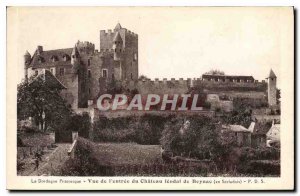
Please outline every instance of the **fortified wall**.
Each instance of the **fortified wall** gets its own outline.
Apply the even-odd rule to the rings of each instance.
[[[155,80],[147,79],[143,80],[131,81],[123,81],[122,85],[125,89],[130,91],[136,89],[141,94],[171,94],[169,95],[176,94],[187,93],[193,87],[200,87],[204,89],[206,93],[219,94],[226,94],[232,97],[236,96],[240,97],[244,95],[249,98],[253,97],[254,98],[262,98],[266,94],[267,88],[267,84],[264,80],[260,81],[260,82],[256,80],[252,82],[234,81],[208,81],[201,78],[189,78],[185,79],[181,78],[177,81],[175,78],[171,78],[171,80],[166,79],[160,80],[157,77]]]

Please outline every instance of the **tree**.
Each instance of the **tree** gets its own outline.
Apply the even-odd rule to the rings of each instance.
[[[125,92],[125,90],[121,84],[117,81],[116,80],[112,80],[112,81],[108,83],[107,89],[107,93],[110,94],[114,95],[117,94],[121,94]]]
[[[32,116],[38,126],[40,124],[41,130],[45,131],[48,127],[56,130],[60,129],[66,125],[72,112],[69,106],[67,106],[66,101],[60,96],[60,92],[63,87],[58,80],[54,78],[52,74],[50,76],[45,74],[34,77],[30,77],[28,81],[24,81],[18,85],[17,100],[17,116],[19,120],[27,119]]]
[[[91,119],[88,113],[86,112],[82,113],[84,114],[75,114],[71,116],[71,121],[70,121],[68,129],[73,131],[77,131],[80,137],[89,138],[89,132],[91,129],[92,128]]]
[[[139,78],[139,80],[145,80],[150,79],[148,77],[144,75],[140,75]]]
[[[213,154],[216,150],[215,149],[219,144],[219,130],[214,119],[208,117],[202,116],[192,116],[185,119],[177,118],[173,119],[165,125],[160,141],[164,149],[168,149],[175,155],[179,155],[187,157],[196,157],[201,159],[212,158]],[[184,132],[181,134],[179,130],[183,128],[184,121],[189,121],[189,126],[186,127]]]
[[[280,102],[281,94],[281,90],[280,89],[276,89],[276,96],[277,104],[281,103]]]
[[[234,107],[232,112],[224,114],[222,117],[222,119],[223,123],[228,124],[234,124],[241,125],[245,127],[249,127],[250,123],[253,121],[252,116],[252,108],[247,99],[239,98],[234,98],[233,101],[233,105]]]
[[[222,71],[215,69],[211,69],[211,70],[205,73],[205,74],[212,75],[224,75],[226,74]]]

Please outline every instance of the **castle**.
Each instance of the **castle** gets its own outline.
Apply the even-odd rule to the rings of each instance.
[[[161,80],[157,79],[153,81],[149,79],[139,79],[138,66],[138,35],[124,28],[118,23],[113,30],[100,30],[100,51],[95,50],[95,44],[88,42],[77,42],[74,47],[62,49],[44,51],[42,46],[38,46],[32,57],[26,50],[24,57],[24,71],[26,81],[29,77],[43,73],[46,69],[53,74],[67,89],[62,90],[62,95],[75,111],[81,108],[87,108],[93,104],[99,95],[107,91],[107,85],[113,81],[119,82],[127,91],[136,90],[142,94],[147,94],[152,93],[161,94],[165,93],[174,94],[186,93],[192,87],[199,85],[204,86],[209,93],[226,93],[232,96],[242,96],[258,98],[268,97],[269,106],[276,105],[276,76],[272,70],[268,78],[269,86],[264,80],[260,82],[256,80],[251,76],[243,76],[211,75],[203,74],[201,78],[193,78],[175,80],[175,77],[170,80],[165,79]]]
[[[94,100],[104,89],[105,85],[100,84],[108,83],[113,80],[119,81],[134,80],[138,80],[138,35],[124,28],[118,23],[112,32],[112,30],[105,31],[101,29],[100,34],[100,51],[95,50],[95,45],[89,42],[82,42],[78,41],[73,48],[60,49],[44,51],[42,46],[38,46],[32,57],[27,51],[24,56],[25,61],[24,66],[25,79],[34,75],[37,75],[41,73],[45,70],[49,70],[67,89],[62,92],[62,95],[72,107],[73,109],[82,108],[86,108],[88,105],[88,100]]]

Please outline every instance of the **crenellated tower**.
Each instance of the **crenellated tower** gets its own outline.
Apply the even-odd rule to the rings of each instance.
[[[107,53],[111,53],[115,62],[116,67],[120,67],[116,69],[116,73],[108,73],[108,75],[113,76],[120,75],[119,80],[138,80],[138,35],[124,28],[118,23],[114,29],[115,30],[106,30],[108,31],[102,30],[100,32],[100,52]]]

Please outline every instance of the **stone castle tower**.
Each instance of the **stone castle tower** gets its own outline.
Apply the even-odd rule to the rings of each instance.
[[[106,30],[108,31],[102,30],[100,32],[100,52],[108,52],[113,50],[113,60],[116,61],[115,66],[115,73],[113,76],[114,79],[119,80],[138,80],[138,35],[124,28],[123,29],[119,22],[113,30]]]
[[[271,68],[270,73],[268,77],[268,102],[269,106],[273,106],[277,104],[276,94],[277,88],[276,89],[277,78],[275,74]]]
[[[29,52],[27,50],[26,53],[24,55],[24,77],[27,82],[28,79],[28,67],[31,61],[31,56]]]
[[[79,108],[84,108],[88,107],[89,103],[98,98],[100,93],[104,93],[107,89],[108,84],[115,80],[120,82],[138,80],[138,35],[124,28],[118,23],[114,29],[115,30],[100,30],[100,51],[95,50],[95,45],[87,41],[82,42],[78,41],[74,47],[44,51],[42,46],[38,46],[32,56],[27,50],[24,56],[24,77],[26,81],[29,77],[44,73],[47,70],[52,73],[55,77],[66,89],[61,92],[61,93],[64,98],[71,106],[75,110]]]

